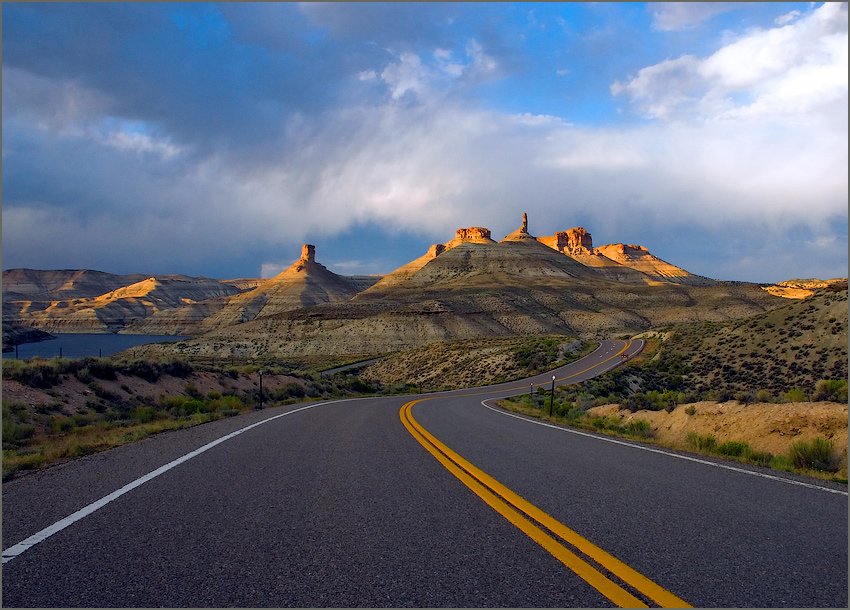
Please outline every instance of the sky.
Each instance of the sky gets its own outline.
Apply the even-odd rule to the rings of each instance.
[[[613,243],[639,244],[670,263],[711,278],[759,282],[848,276],[848,24],[846,3],[90,3],[2,3],[2,268],[93,269],[115,273],[187,274],[216,278],[271,277],[299,259],[302,243],[316,244],[316,259],[338,274],[385,274],[425,253],[431,244],[448,242],[460,227],[484,226],[497,241],[520,226],[525,211],[531,233],[541,237],[582,225],[598,246]]]

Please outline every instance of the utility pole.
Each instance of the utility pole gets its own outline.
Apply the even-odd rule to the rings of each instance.
[[[551,417],[552,416],[553,406],[554,392],[555,382],[555,375],[553,375],[552,378],[552,385],[550,399],[549,416]]]

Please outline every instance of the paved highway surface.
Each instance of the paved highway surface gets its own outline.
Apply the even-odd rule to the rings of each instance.
[[[242,606],[595,607],[648,605],[720,607],[847,607],[848,597],[848,511],[846,487],[534,422],[491,407],[492,398],[552,385],[551,372],[526,381],[470,390],[411,396],[337,401],[274,408],[162,435],[27,476],[3,484],[3,606],[8,607]],[[611,368],[641,348],[640,342],[605,341],[594,354],[554,372],[558,384],[579,381]]]

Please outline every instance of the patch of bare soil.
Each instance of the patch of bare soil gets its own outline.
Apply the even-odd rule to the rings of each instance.
[[[591,409],[587,412],[596,417],[617,415],[622,418],[623,424],[633,420],[646,420],[650,425],[659,441],[685,448],[688,432],[694,432],[700,435],[712,434],[719,444],[730,440],[745,441],[756,451],[767,451],[776,455],[786,455],[794,442],[801,441],[809,442],[818,437],[832,441],[837,452],[842,453],[846,462],[848,447],[848,405],[833,402],[771,403],[742,404],[735,401],[721,403],[704,401],[688,405],[679,405],[672,412],[642,410],[632,413],[616,404],[605,405]]]

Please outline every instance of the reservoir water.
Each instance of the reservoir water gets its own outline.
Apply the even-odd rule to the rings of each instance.
[[[59,356],[70,358],[81,358],[89,356],[98,357],[104,357],[132,347],[148,343],[171,341],[176,341],[186,338],[181,336],[141,335],[117,334],[56,334],[57,338],[40,342],[19,344],[17,348],[17,358],[28,359],[34,357],[49,358]],[[3,359],[16,358],[16,352],[14,351],[2,354]]]

